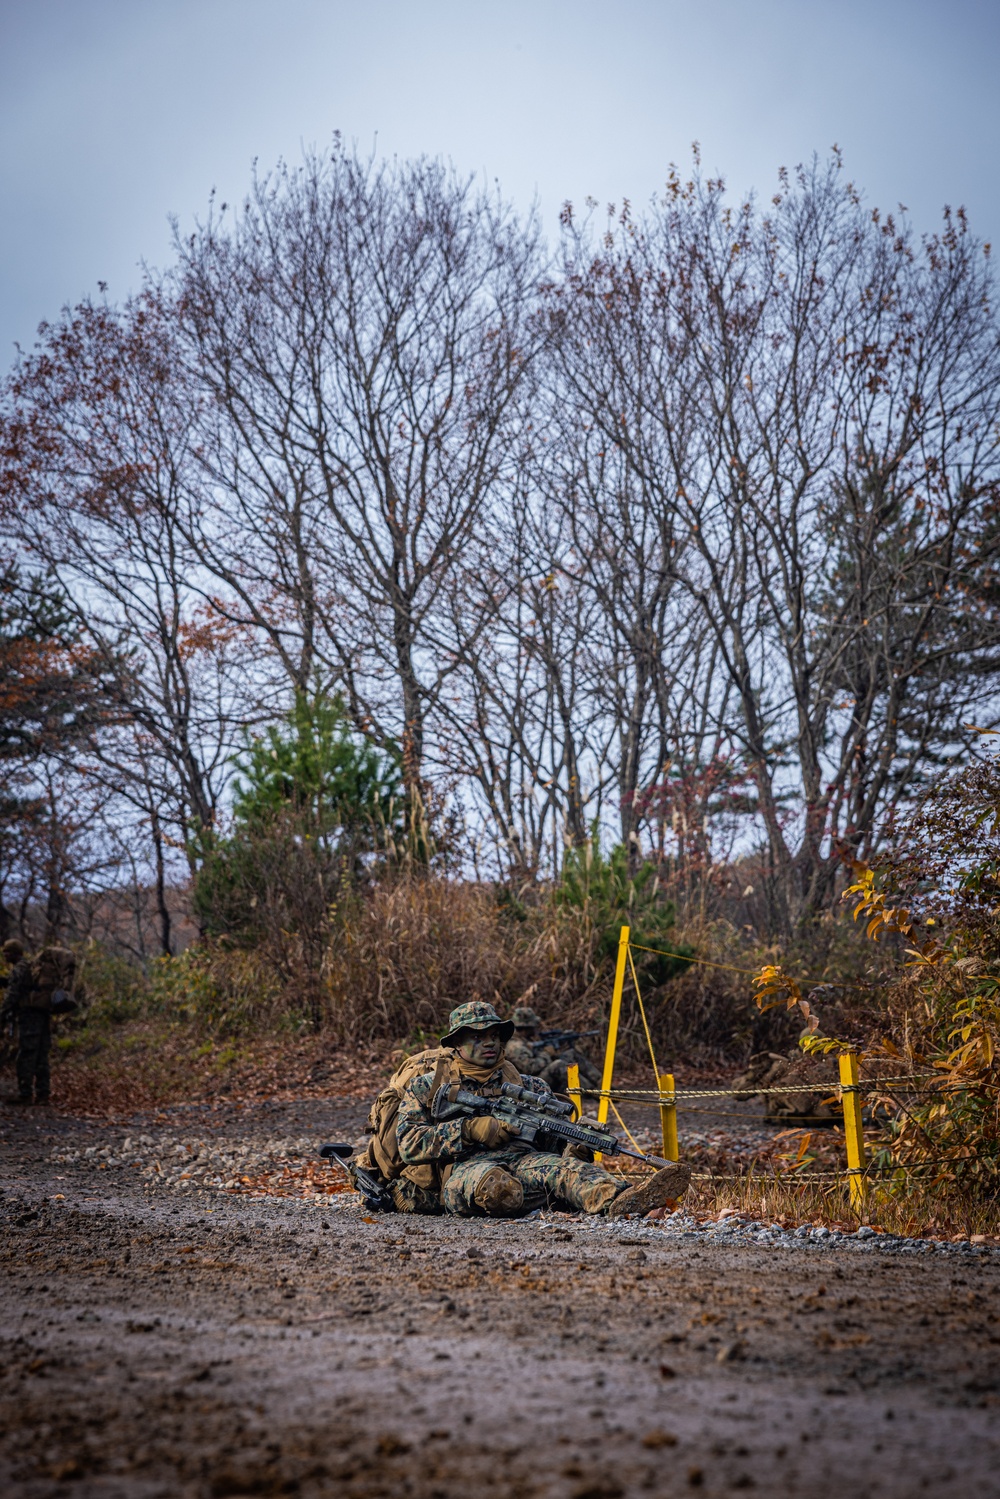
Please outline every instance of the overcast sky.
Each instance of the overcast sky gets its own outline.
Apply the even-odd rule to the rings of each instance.
[[[664,180],[668,162],[689,163],[691,141],[700,140],[706,169],[724,175],[735,191],[772,189],[778,169],[840,144],[848,171],[874,204],[906,204],[920,230],[934,228],[944,204],[966,204],[975,231],[989,239],[1000,229],[999,0],[529,0],[25,0],[0,0],[0,367],[12,356],[14,340],[30,345],[37,324],[107,281],[111,298],[123,297],[139,283],[141,260],[160,266],[170,258],[169,214],[186,224],[204,211],[211,188],[230,201],[244,194],[254,157],[265,168],[329,141],[334,131],[387,155],[444,155],[460,168],[498,178],[509,197],[526,207],[535,195],[550,229],[563,199],[646,200]]]

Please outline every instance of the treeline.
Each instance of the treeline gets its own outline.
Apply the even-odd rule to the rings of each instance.
[[[50,932],[64,924],[70,893],[149,889],[161,949],[173,944],[170,885],[195,877],[205,925],[260,911],[278,863],[252,871],[254,818],[292,814],[283,848],[300,849],[311,817],[333,873],[313,893],[326,911],[338,878],[396,857],[443,862],[523,893],[553,878],[597,830],[682,895],[729,884],[761,932],[780,934],[831,905],[845,856],[868,857],[936,768],[968,750],[971,725],[994,717],[999,627],[1000,348],[988,253],[957,212],[930,238],[865,205],[836,157],[782,176],[768,202],[729,203],[721,181],[673,172],[646,211],[565,208],[556,252],[500,196],[436,162],[376,163],[336,148],[256,181],[238,210],[218,204],[126,305],[86,301],[43,329],[4,382],[0,399],[0,520],[11,558],[1,577],[0,908],[8,926],[41,911]],[[251,794],[231,800],[235,764],[253,770]],[[270,776],[266,757],[293,759],[305,775]]]

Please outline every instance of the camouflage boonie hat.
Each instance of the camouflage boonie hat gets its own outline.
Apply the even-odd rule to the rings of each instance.
[[[518,1007],[513,1011],[512,1018],[513,1025],[518,1029],[539,1029],[542,1025],[541,1017],[529,1007]]]
[[[458,1032],[464,1029],[483,1030],[495,1026],[500,1029],[501,1037],[504,1042],[508,1041],[513,1033],[514,1025],[512,1021],[505,1021],[498,1015],[493,1006],[483,1001],[473,1001],[460,1005],[453,1009],[449,1017],[449,1031],[439,1039],[443,1047],[451,1044]]]
[[[12,964],[20,960],[24,954],[24,946],[19,940],[15,938],[5,940],[2,946],[2,952],[5,959]]]

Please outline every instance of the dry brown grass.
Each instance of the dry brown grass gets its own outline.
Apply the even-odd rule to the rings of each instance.
[[[1000,1237],[1000,1204],[979,1201],[914,1177],[905,1188],[892,1189],[874,1184],[868,1191],[861,1211],[852,1209],[846,1177],[834,1183],[796,1182],[793,1175],[783,1179],[751,1174],[727,1181],[698,1180],[693,1183],[684,1205],[699,1214],[714,1215],[730,1208],[752,1218],[789,1227],[807,1223],[852,1231],[863,1223],[903,1236],[949,1239],[985,1235],[991,1239]]]
[[[413,875],[382,883],[367,899],[354,901],[342,914],[328,951],[322,972],[324,1018],[340,1041],[353,1042],[436,1034],[455,1005],[478,997],[496,1004],[504,1011],[525,995],[556,1024],[564,1021],[599,1024],[611,991],[608,968],[594,967],[593,936],[574,913],[565,913],[545,904],[516,917],[508,913],[489,886]]]

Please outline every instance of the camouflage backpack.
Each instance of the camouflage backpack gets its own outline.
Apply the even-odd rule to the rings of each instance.
[[[378,1173],[385,1181],[391,1183],[402,1175],[405,1169],[409,1174],[434,1175],[432,1167],[405,1168],[400,1158],[396,1134],[396,1121],[403,1094],[407,1086],[417,1077],[431,1071],[435,1073],[434,1091],[445,1082],[457,1082],[459,1074],[456,1053],[452,1048],[440,1047],[421,1051],[407,1058],[397,1070],[372,1104],[368,1117],[367,1132],[371,1137],[365,1149],[357,1158],[357,1162],[363,1169]],[[505,1081],[521,1083],[521,1077],[512,1063],[505,1060],[500,1064]]]
[[[65,1005],[53,1004],[54,996],[72,983],[75,971],[76,958],[71,950],[54,946],[44,946],[30,962],[30,993],[20,1001],[22,1008],[31,1008],[48,1011],[65,1009]]]

